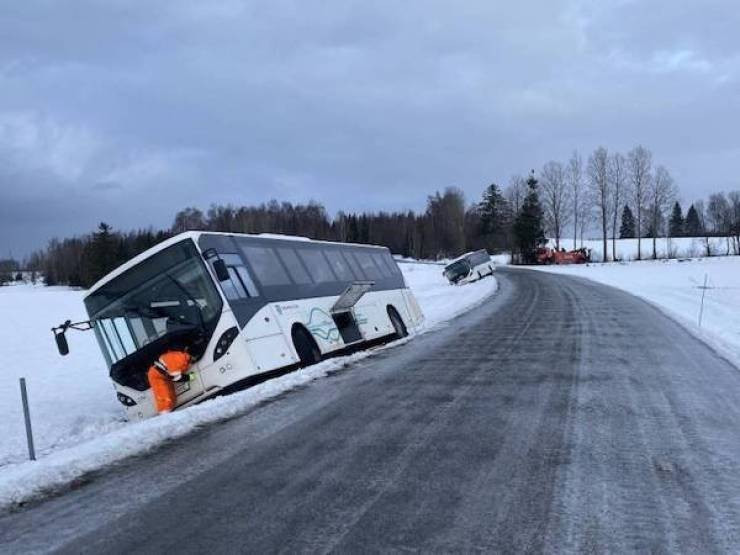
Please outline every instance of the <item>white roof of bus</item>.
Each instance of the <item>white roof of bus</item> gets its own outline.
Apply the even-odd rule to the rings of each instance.
[[[262,233],[254,235],[263,238],[284,239],[291,240],[304,241],[313,242],[313,240],[307,237],[301,236],[297,236],[284,234],[266,233]]]
[[[450,261],[447,265],[450,265],[461,260],[462,260],[477,251],[471,251],[465,253]]]
[[[448,266],[454,263],[464,259],[475,253],[483,251],[485,251],[487,255],[489,253],[483,249],[479,249],[475,251],[469,251],[448,262],[446,266]]]
[[[150,248],[131,259],[106,275],[94,284],[87,292],[84,297],[86,297],[93,293],[98,289],[149,257],[184,239],[191,238],[197,245],[197,239],[202,235],[214,235],[233,236],[308,242],[332,245],[351,245],[357,247],[386,248],[381,246],[353,243],[348,243],[314,240],[306,237],[266,233],[260,234],[251,234],[205,231],[187,231],[174,236]]]

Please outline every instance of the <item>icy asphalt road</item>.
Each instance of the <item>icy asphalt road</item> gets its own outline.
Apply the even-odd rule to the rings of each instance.
[[[491,301],[435,333],[427,334],[263,405],[243,417],[206,429],[91,479],[63,495],[0,518],[0,552],[58,550],[73,553],[130,552],[421,551],[628,551],[728,552],[740,550],[740,372],[655,309],[626,293],[570,277],[520,270],[500,271],[501,292]]]

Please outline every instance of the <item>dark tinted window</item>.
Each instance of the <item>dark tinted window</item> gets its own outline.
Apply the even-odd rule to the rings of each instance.
[[[279,285],[286,285],[291,283],[290,279],[285,271],[273,249],[269,248],[252,246],[241,246],[244,254],[255,273],[258,280],[264,285],[270,286]]]
[[[400,269],[398,265],[391,255],[391,254],[387,252],[381,255],[383,260],[389,268],[392,274],[400,273]]]
[[[475,266],[486,263],[486,262],[490,261],[490,257],[486,251],[476,251],[470,255],[471,265]]]
[[[154,254],[103,286],[85,299],[89,315],[95,322],[96,333],[107,360],[114,363],[133,354],[138,350],[170,333],[199,329],[209,337],[218,320],[223,306],[221,298],[192,241],[187,240]]]
[[[235,300],[243,298],[254,297],[258,295],[257,289],[240,256],[235,254],[223,254],[219,256],[224,262],[227,267],[230,276],[229,280],[221,282],[221,286],[226,296],[229,300]],[[214,258],[211,263],[216,260]]]
[[[376,265],[379,269],[382,275],[386,277],[389,277],[393,274],[384,262],[382,254],[378,253],[372,253],[371,256]]]
[[[340,252],[355,276],[355,278],[359,280],[363,280],[367,279],[359,265],[359,264],[354,257],[351,252],[345,250],[345,251]]]
[[[369,252],[358,251],[358,252],[353,253],[356,257],[364,273],[371,279],[378,279],[382,276],[379,270],[376,266],[371,257]]]
[[[333,250],[326,250],[324,252],[334,272],[340,280],[350,281],[354,279],[354,276],[347,263],[341,255],[339,251]]]
[[[317,283],[338,281],[336,277],[329,266],[328,262],[319,249],[300,249],[298,252],[301,259],[305,264],[313,280]]]
[[[309,284],[312,282],[311,278],[304,268],[296,253],[293,249],[283,248],[278,248],[277,251],[279,256],[285,265],[293,281],[297,284]]]

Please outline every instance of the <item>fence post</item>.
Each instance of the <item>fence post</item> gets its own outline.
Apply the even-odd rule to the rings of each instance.
[[[28,402],[28,398],[25,378],[21,377],[20,380],[20,385],[23,408],[27,440],[29,454],[30,460],[35,461],[36,459],[33,438],[31,423],[30,412]]]
[[[708,274],[705,273],[704,286],[703,284],[702,290],[702,294],[700,308],[698,323],[698,325],[700,328],[702,324],[703,310],[705,293],[707,289]]]

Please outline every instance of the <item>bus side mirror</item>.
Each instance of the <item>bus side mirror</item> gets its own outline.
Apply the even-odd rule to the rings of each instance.
[[[227,266],[223,260],[219,259],[213,261],[213,268],[219,281],[221,282],[228,281],[230,277]]]
[[[55,330],[54,333],[57,346],[60,355],[65,356],[69,354],[69,348],[68,343],[66,339],[65,330]]]

